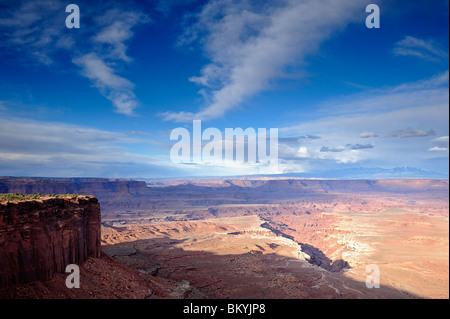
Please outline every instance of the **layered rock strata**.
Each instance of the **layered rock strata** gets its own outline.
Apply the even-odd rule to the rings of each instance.
[[[64,272],[67,265],[83,263],[89,257],[99,257],[101,253],[100,237],[101,233],[101,223],[100,206],[96,198],[87,196],[79,196],[75,197],[45,198],[38,200],[31,200],[16,202],[6,202],[0,203],[0,289],[37,280],[50,280],[56,272]]]

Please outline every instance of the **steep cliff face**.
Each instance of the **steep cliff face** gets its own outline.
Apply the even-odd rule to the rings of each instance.
[[[65,194],[69,193],[78,194],[89,194],[94,195],[98,199],[102,206],[102,211],[106,212],[118,210],[125,210],[129,207],[135,207],[134,202],[138,198],[146,195],[147,189],[147,184],[143,181],[139,181],[120,179],[96,178],[40,178],[18,177],[0,177],[0,193],[41,194]]]
[[[0,203],[0,289],[14,285],[37,280],[50,280],[56,272],[64,272],[67,264],[79,264],[83,262],[89,257],[99,257],[101,252],[100,237],[101,226],[100,206],[96,198],[84,196],[77,197],[49,198],[16,202]]]

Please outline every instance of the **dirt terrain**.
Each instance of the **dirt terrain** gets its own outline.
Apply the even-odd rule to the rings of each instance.
[[[309,256],[301,251],[300,246],[292,240],[279,236],[260,226],[263,222],[257,215],[243,217],[219,218],[212,220],[185,222],[172,222],[155,225],[135,225],[118,229],[104,229],[104,251],[121,262],[145,274],[177,281],[184,284],[186,289],[184,298],[268,298],[272,299],[305,298],[408,298],[412,295],[385,286],[379,289],[368,289],[365,284],[348,278],[342,272],[331,272],[308,262]]]
[[[106,255],[96,258],[89,258],[85,263],[80,266],[80,288],[74,289],[68,289],[66,286],[66,279],[68,275],[64,273],[58,273],[51,280],[45,281],[36,281],[22,285],[12,287],[6,290],[0,290],[0,299],[164,299],[178,299],[182,297],[176,282],[155,277],[146,276],[130,268]]]
[[[185,287],[185,298],[449,298],[449,245],[448,196],[431,192],[419,192],[420,184],[414,192],[327,193],[320,196],[307,196],[300,192],[295,196],[285,199],[269,201],[270,195],[266,194],[265,203],[238,204],[231,198],[231,204],[184,206],[178,210],[155,211],[151,214],[129,214],[129,220],[120,214],[120,219],[105,220],[102,230],[103,251],[125,264],[149,276],[177,281]],[[369,289],[365,283],[367,265],[377,265],[380,271],[380,288]],[[195,198],[201,194],[193,193]]]
[[[64,179],[0,178],[0,188],[4,192],[75,192],[88,193],[97,197],[101,207],[101,257],[88,259],[81,267],[81,289],[69,290],[65,287],[66,274],[58,273],[49,281],[28,283],[0,293],[0,298],[128,298],[148,299],[175,298],[257,298],[286,299],[311,298],[449,298],[449,180],[403,180],[357,181],[278,179],[210,179],[174,181],[138,181],[91,179]],[[366,266],[378,266],[380,277],[380,288],[368,288]]]

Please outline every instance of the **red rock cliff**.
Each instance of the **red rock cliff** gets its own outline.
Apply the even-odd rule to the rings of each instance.
[[[39,200],[32,200],[17,202],[0,203],[0,289],[11,286],[37,280],[50,280],[55,272],[64,272],[67,264],[79,264],[83,262],[89,257],[99,257],[101,252],[100,239],[101,220],[100,211],[100,206],[96,198],[84,196],[79,196],[75,198],[50,198]]]

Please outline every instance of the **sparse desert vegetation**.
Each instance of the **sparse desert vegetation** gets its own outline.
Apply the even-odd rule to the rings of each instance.
[[[17,193],[0,193],[0,202],[15,202],[27,200],[38,200],[46,198],[76,198],[80,196],[88,197],[94,197],[91,195],[87,195],[73,194],[67,193],[69,194],[39,194],[41,193],[35,194],[23,194],[19,193],[15,192]]]

